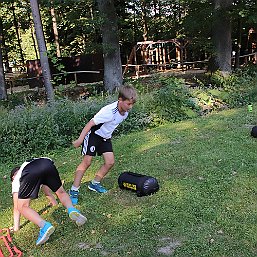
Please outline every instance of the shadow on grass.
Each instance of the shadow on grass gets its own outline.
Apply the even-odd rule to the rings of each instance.
[[[103,181],[103,185],[110,190],[108,194],[101,195],[87,190],[87,183],[94,175],[100,163],[96,162],[84,177],[80,192],[81,198],[78,207],[88,218],[88,223],[82,228],[75,228],[74,223],[70,222],[63,207],[57,208],[50,214],[53,219],[61,225],[57,227],[55,235],[44,248],[46,256],[57,256],[62,250],[62,256],[69,256],[73,251],[76,256],[100,256],[104,251],[111,256],[158,256],[158,249],[162,249],[167,240],[168,247],[172,248],[171,243],[178,245],[175,250],[177,256],[206,256],[209,252],[211,256],[223,256],[225,249],[228,256],[244,256],[244,252],[254,255],[255,237],[254,233],[256,216],[254,209],[257,203],[253,196],[257,191],[255,185],[255,155],[257,141],[253,141],[249,134],[249,128],[244,124],[252,124],[254,119],[252,115],[247,114],[241,109],[206,117],[165,126],[147,131],[135,133],[114,140],[114,146],[116,161],[114,168]],[[139,198],[131,191],[120,190],[117,181],[119,174],[126,170],[153,176],[159,180],[160,189],[155,195]],[[66,191],[71,184],[74,173],[68,174],[68,168],[60,161],[67,177]],[[82,157],[78,154],[75,161]],[[41,251],[31,249],[31,256],[34,251]],[[75,166],[69,162],[69,167]],[[86,248],[80,250],[81,245]]]

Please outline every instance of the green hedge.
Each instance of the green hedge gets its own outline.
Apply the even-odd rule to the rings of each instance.
[[[0,149],[0,156],[1,160],[8,160],[17,161],[22,159],[39,155],[47,154],[48,151],[71,145],[72,140],[77,138],[85,124],[105,105],[114,101],[117,99],[116,94],[105,98],[95,97],[75,102],[66,99],[56,101],[50,105],[40,106],[32,106],[28,107],[20,106],[9,112],[1,111],[0,136],[1,140]],[[155,126],[167,120],[175,121],[187,117],[185,110],[187,100],[184,95],[185,91],[181,91],[183,86],[180,80],[168,79],[170,80],[163,80],[161,89],[156,89],[149,93],[140,95],[138,101],[132,110],[127,120],[119,126],[114,135],[126,134],[133,131]]]
[[[74,102],[67,100],[61,100],[49,105],[38,107],[39,106],[23,107],[17,107],[13,110],[7,113],[2,113],[0,127],[0,136],[1,140],[0,147],[0,158],[3,160],[18,160],[46,153],[47,151],[70,145],[73,138],[78,136],[82,128],[87,122],[106,102],[95,99],[93,101],[89,100],[86,102]]]
[[[185,85],[184,80],[168,76],[155,76],[148,81],[150,86],[146,89],[145,85],[138,80],[128,82],[136,87],[139,93],[139,98],[126,121],[119,126],[114,135],[126,134],[132,131],[153,127],[166,122],[174,122],[204,114],[201,108],[207,106],[209,110],[214,110],[218,107],[217,103],[221,103],[229,107],[236,107],[257,99],[257,75],[256,68],[237,73],[225,78],[216,73],[211,79],[212,87],[206,87],[199,81],[199,87],[193,89]],[[0,156],[1,160],[6,161],[10,160],[14,161],[39,155],[43,155],[54,149],[70,146],[73,139],[77,138],[85,124],[105,105],[114,101],[118,98],[115,94],[107,97],[93,97],[88,99],[75,102],[67,99],[59,100],[50,105],[38,106],[18,106],[14,110],[8,111],[2,106],[0,109]]]

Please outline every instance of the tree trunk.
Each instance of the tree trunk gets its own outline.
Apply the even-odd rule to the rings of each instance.
[[[236,69],[239,68],[240,64],[240,56],[242,40],[242,24],[241,17],[238,18],[238,22],[237,26],[238,24],[237,31],[238,29],[237,34],[238,32],[237,39],[236,51],[235,58],[235,64],[234,68]]]
[[[3,62],[5,65],[6,72],[11,72],[11,67],[10,69],[9,63],[8,50],[5,43],[5,39],[3,31],[3,25],[1,17],[0,18],[0,28],[1,32],[0,30],[2,49],[2,56]]]
[[[214,12],[213,35],[213,39],[215,50],[215,62],[218,68],[224,76],[225,75],[231,73],[231,53],[232,49],[231,32],[231,23],[229,13],[229,9],[232,5],[233,0],[214,0]]]
[[[109,92],[113,92],[116,88],[121,86],[123,81],[122,74],[122,67],[121,62],[119,41],[118,36],[118,32],[117,17],[114,5],[113,0],[97,0],[99,11],[103,19],[102,26],[103,53],[104,55],[104,83],[105,89]]]
[[[55,12],[53,4],[53,1],[51,1],[52,6],[50,10],[51,11],[52,23],[54,35],[55,43],[56,47],[56,51],[57,57],[61,57],[61,53],[60,49],[59,38],[57,24]]]
[[[21,44],[21,40],[19,35],[19,31],[18,24],[16,17],[14,4],[12,2],[12,6],[11,8],[13,13],[14,25],[16,33],[18,44],[20,52],[20,54],[22,65],[25,65],[25,62],[22,49]]]
[[[30,2],[32,13],[34,24],[37,40],[40,57],[40,63],[41,65],[44,82],[47,98],[48,102],[54,100],[54,92],[53,87],[51,81],[51,76],[49,63],[47,53],[44,35],[43,32],[41,19],[39,10],[38,1],[36,0],[30,0]]]
[[[7,99],[7,94],[5,80],[3,64],[2,47],[2,38],[3,34],[2,21],[0,16],[0,100],[3,100]]]
[[[139,1],[141,2],[142,15],[143,29],[143,40],[146,41],[148,40],[148,28],[147,19],[146,8],[147,10],[146,5],[146,1],[144,0]]]
[[[36,59],[39,59],[38,52],[36,45],[35,37],[35,33],[33,25],[33,21],[31,19],[30,13],[28,13],[29,21],[29,25],[31,33],[31,39],[32,37],[34,52],[35,50]]]

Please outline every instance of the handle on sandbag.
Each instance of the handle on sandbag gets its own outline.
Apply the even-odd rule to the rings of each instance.
[[[131,175],[137,177],[144,177],[145,175],[140,174],[132,172],[125,172],[129,175]]]

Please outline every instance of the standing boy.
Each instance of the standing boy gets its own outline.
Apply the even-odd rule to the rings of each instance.
[[[70,191],[70,196],[73,204],[78,204],[78,195],[81,182],[83,175],[90,165],[93,157],[97,155],[103,155],[104,163],[95,175],[95,178],[89,183],[88,188],[93,191],[101,193],[106,193],[107,191],[101,184],[100,182],[114,165],[114,157],[111,140],[112,134],[116,127],[127,118],[129,110],[132,108],[137,98],[136,90],[130,86],[123,86],[119,89],[118,100],[102,108],[86,125],[82,131],[78,139],[73,142],[73,144],[76,148],[82,145],[82,151],[83,159],[76,170],[74,181]]]
[[[36,158],[24,162],[21,166],[14,169],[11,172],[12,189],[14,208],[13,212],[14,222],[14,231],[18,231],[20,227],[20,214],[38,226],[40,230],[36,245],[42,244],[46,242],[55,229],[52,224],[46,221],[34,210],[30,206],[30,200],[37,198],[41,185],[43,186],[43,190],[49,197],[49,188],[55,193],[63,205],[63,206],[67,208],[69,217],[76,222],[77,225],[82,225],[86,222],[86,218],[75,208],[73,206],[69,196],[63,188],[58,172],[52,160],[48,158]],[[51,204],[55,204],[54,200]]]

